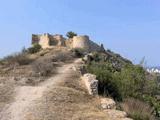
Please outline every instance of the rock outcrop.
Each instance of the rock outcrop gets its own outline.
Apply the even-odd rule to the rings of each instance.
[[[104,110],[107,109],[116,109],[116,104],[114,100],[110,98],[101,98],[101,106]]]

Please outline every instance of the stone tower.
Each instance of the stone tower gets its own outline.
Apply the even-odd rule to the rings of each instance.
[[[72,47],[75,48],[81,48],[87,50],[89,50],[90,46],[89,48],[89,37],[87,36],[74,36],[73,39]]]

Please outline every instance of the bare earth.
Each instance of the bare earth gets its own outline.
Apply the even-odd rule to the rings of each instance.
[[[62,67],[58,68],[57,73],[58,74],[53,77],[52,77],[46,81],[41,83],[37,86],[23,86],[16,88],[16,92],[15,101],[9,105],[9,106],[3,113],[1,120],[25,120],[25,116],[27,112],[29,107],[33,107],[32,106],[36,100],[41,99],[43,96],[44,91],[46,91],[50,86],[54,86],[55,85],[59,82],[64,80],[69,74],[66,73],[69,73],[74,64],[76,64],[76,61],[75,63],[63,65]]]
[[[14,101],[8,104],[3,111],[0,111],[0,120],[114,120],[132,120],[127,118],[121,117],[121,111],[120,113],[115,110],[108,110],[107,112],[102,110],[100,107],[101,106],[99,97],[90,96],[87,91],[85,87],[81,81],[79,73],[77,69],[76,68],[82,64],[80,59],[76,59],[74,62],[70,63],[65,63],[61,66],[57,68],[57,73],[53,76],[43,82],[40,83],[36,86],[19,86],[15,88],[15,90]]]

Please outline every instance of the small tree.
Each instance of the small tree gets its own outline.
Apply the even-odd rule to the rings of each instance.
[[[78,34],[71,31],[67,32],[66,36],[69,38],[73,38],[74,36],[78,36],[76,35]]]
[[[22,53],[26,53],[27,51],[27,50],[24,46],[21,51]]]

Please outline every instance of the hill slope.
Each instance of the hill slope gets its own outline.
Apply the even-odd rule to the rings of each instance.
[[[95,97],[88,94],[85,86],[81,80],[81,75],[79,72],[79,67],[83,65],[83,62],[78,59],[74,56],[73,52],[65,48],[55,48],[53,49],[43,50],[35,54],[27,54],[28,58],[33,60],[24,65],[18,64],[17,59],[13,61],[14,56],[5,60],[1,66],[1,76],[3,76],[0,81],[1,85],[0,94],[1,95],[0,102],[0,119],[3,120],[64,120],[70,120],[68,119],[77,120],[81,119],[84,120],[112,120],[113,114],[116,119],[128,119],[117,115],[115,115],[116,111],[110,112],[103,111],[101,108],[101,103],[99,97]],[[8,63],[13,62],[11,65]]]

